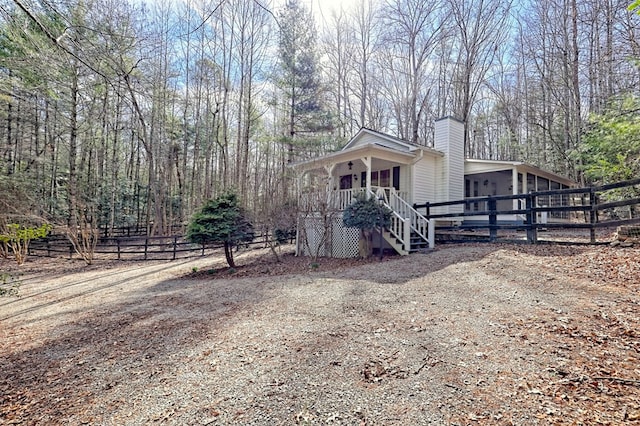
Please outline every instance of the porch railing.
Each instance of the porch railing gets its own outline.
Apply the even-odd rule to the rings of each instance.
[[[408,252],[411,247],[411,235],[412,231],[429,244],[430,249],[434,247],[435,237],[434,221],[430,221],[406,202],[402,195],[407,195],[396,190],[392,187],[372,187],[369,196],[379,199],[392,211],[391,222],[388,231],[403,247],[404,251]],[[302,197],[301,201],[306,208],[317,207],[323,204],[333,210],[345,210],[355,199],[360,193],[366,193],[366,188],[347,189],[331,191],[327,196],[326,201],[321,201],[317,194],[315,198],[309,195]]]
[[[391,236],[399,242],[405,255],[410,249],[410,232],[411,228],[410,219],[403,216],[398,212],[393,209],[389,203],[389,199],[387,194],[383,188],[378,188],[374,193],[373,188],[369,192],[369,196],[381,201],[381,203],[390,209],[392,213],[390,220],[390,224],[387,229]]]
[[[391,222],[391,228],[397,228],[388,230],[405,245],[405,250],[409,251],[411,244],[411,231],[415,232],[418,236],[428,243],[430,248],[435,247],[435,228],[434,223],[422,215],[401,197],[398,193],[395,188],[374,187],[376,192],[371,194],[379,199],[383,199],[385,204],[394,212]]]
[[[353,203],[358,194],[366,192],[366,188],[352,188],[354,189],[337,190],[332,192],[331,203],[332,207],[338,210],[345,210],[347,206]]]
[[[414,232],[424,240],[428,242],[430,248],[434,248],[435,238],[435,231],[434,222],[429,220],[421,214],[403,199],[394,188],[384,188],[378,187],[376,190],[376,194],[384,195],[385,201],[391,210],[398,213],[402,218],[409,219],[411,230]]]

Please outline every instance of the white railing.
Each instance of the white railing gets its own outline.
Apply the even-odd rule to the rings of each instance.
[[[391,210],[390,224],[387,229],[391,236],[399,242],[405,252],[408,253],[410,248],[410,231],[411,227],[408,218],[406,218],[401,215],[390,206],[388,196],[384,188],[378,188],[376,192],[369,191],[369,196],[374,198],[380,201],[382,205],[384,205]]]
[[[404,250],[408,252],[410,248],[410,236],[412,231],[428,242],[430,248],[434,247],[435,236],[434,224],[418,212],[409,204],[405,200],[400,194],[406,195],[397,191],[392,187],[372,187],[369,196],[374,197],[379,200],[392,211],[391,222],[388,228],[389,233],[402,244]],[[338,190],[330,192],[328,203],[333,209],[339,210],[343,210],[354,201],[357,195],[366,191],[366,188],[354,188],[352,189]]]
[[[419,213],[401,197],[395,189],[392,187],[390,188],[378,188],[377,193],[384,192],[388,206],[394,211],[404,218],[409,219],[411,229],[422,238],[429,243],[430,248],[434,248],[435,238],[435,234],[434,223]]]
[[[332,207],[338,210],[345,210],[348,205],[352,204],[358,194],[364,192],[366,188],[352,188],[354,189],[349,189],[332,191],[331,195],[332,201]]]

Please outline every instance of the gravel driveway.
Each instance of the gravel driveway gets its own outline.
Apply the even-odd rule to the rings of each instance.
[[[434,251],[349,267],[332,268],[329,260],[291,274],[247,277],[189,278],[191,271],[211,266],[213,259],[166,262],[104,264],[85,269],[74,262],[31,260],[21,271],[20,297],[0,297],[0,424],[204,425],[219,424],[285,425],[295,424],[358,425],[485,424],[489,425],[618,424],[640,420],[639,314],[640,250],[597,247],[486,245],[444,245]],[[238,262],[250,262],[254,252],[238,256]],[[17,269],[4,260],[0,267],[15,274]]]

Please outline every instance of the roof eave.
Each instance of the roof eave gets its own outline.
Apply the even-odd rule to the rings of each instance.
[[[346,149],[319,157],[314,158],[309,160],[291,164],[287,167],[300,170],[312,170],[317,169],[334,164],[360,159],[367,156],[375,156],[379,158],[388,158],[392,157],[401,162],[408,164],[417,157],[417,150],[404,152],[385,147],[375,144],[368,144]],[[433,150],[432,155],[438,155],[438,151]]]
[[[493,164],[519,168],[527,170],[533,172],[532,174],[553,179],[569,186],[577,185],[577,182],[564,176],[551,172],[545,170],[527,163],[519,161],[493,160],[471,159],[465,159],[465,162],[472,162],[484,164]]]

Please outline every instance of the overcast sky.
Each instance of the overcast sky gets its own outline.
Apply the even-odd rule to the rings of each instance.
[[[329,21],[333,10],[338,11],[342,7],[346,11],[351,10],[360,0],[300,0],[307,8],[311,9],[319,25],[321,25],[323,21]],[[283,4],[285,0],[277,0],[277,4]]]

